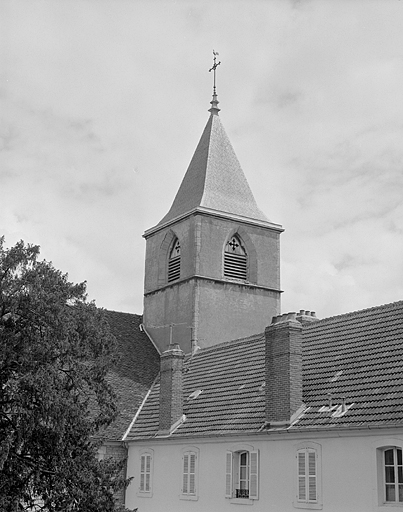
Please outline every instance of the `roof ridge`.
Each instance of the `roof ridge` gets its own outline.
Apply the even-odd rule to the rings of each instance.
[[[97,306],[97,309],[100,309],[106,312],[111,313],[121,314],[128,315],[140,318],[144,315],[140,314],[134,313],[129,312],[119,311],[109,309]]]
[[[359,314],[373,311],[378,310],[401,306],[403,306],[403,300],[397,301],[390,303],[382,304],[380,305],[353,311],[341,314],[328,317],[322,319],[318,319],[314,322],[305,325],[304,328],[308,329],[313,327],[330,321],[348,317],[355,317],[359,316]]]
[[[236,344],[237,345],[244,343],[248,341],[256,341],[264,338],[264,333],[257,333],[246,337],[227,341],[216,344],[210,347],[205,347],[200,349],[197,354],[203,353],[212,352],[223,349],[230,345],[232,346]]]

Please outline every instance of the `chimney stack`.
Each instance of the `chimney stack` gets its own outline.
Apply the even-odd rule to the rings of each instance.
[[[265,329],[266,347],[266,384],[265,388],[266,398],[266,420],[273,427],[281,427],[289,425],[291,417],[302,406],[302,324],[297,319],[297,313],[290,313],[273,317],[271,325]]]
[[[171,427],[182,417],[183,411],[183,367],[184,353],[180,348],[179,344],[170,344],[167,350],[161,354],[160,373],[160,398],[159,427],[160,433],[170,433]]]

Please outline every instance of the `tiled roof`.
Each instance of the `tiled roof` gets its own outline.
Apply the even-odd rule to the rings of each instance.
[[[186,359],[184,366],[184,410],[187,420],[173,435],[191,436],[196,433],[202,435],[227,434],[242,431],[256,431],[262,423],[261,419],[264,414],[264,392],[259,392],[259,388],[264,380],[264,362],[261,356],[264,349],[264,335],[231,342],[227,342],[208,349],[202,349],[193,356]],[[159,408],[159,381],[154,386],[126,441],[136,437],[154,437],[158,430]],[[203,390],[196,399],[188,399],[189,395],[198,390]]]
[[[307,410],[289,429],[295,430],[317,428],[382,426],[403,424],[403,301],[313,322],[303,327],[303,396]],[[185,360],[184,383],[184,412],[187,420],[175,430],[171,437],[192,437],[255,433],[261,429],[265,422],[265,395],[263,383],[265,379],[265,340],[262,334],[244,339],[225,343],[201,350]],[[156,382],[126,440],[156,437],[158,431],[159,383]],[[349,410],[338,419],[332,416],[336,409],[320,413],[322,407],[329,404],[329,392],[335,404],[340,405],[344,396]],[[203,390],[196,398],[188,399],[189,395],[196,390]]]
[[[196,208],[228,213],[257,220],[268,224],[268,219],[258,207],[235,153],[222,125],[218,115],[211,115],[207,123],[201,138],[179,189],[170,210],[159,224],[163,224],[192,211]]]
[[[126,313],[105,310],[105,313],[113,334],[116,338],[118,343],[119,361],[109,373],[108,378],[118,398],[118,416],[114,423],[103,433],[103,437],[109,440],[121,440],[143,399],[159,371],[159,354],[145,333],[141,331],[139,327],[142,321],[142,316]]]
[[[313,323],[304,330],[304,360],[303,369],[304,383],[303,394],[305,402],[310,408],[295,426],[301,428],[309,426],[326,427],[340,426],[359,427],[403,423],[403,301],[329,318]],[[320,408],[328,403],[330,396],[334,404],[340,404],[344,397],[347,405],[354,404],[345,415],[335,419],[330,412],[318,412]]]

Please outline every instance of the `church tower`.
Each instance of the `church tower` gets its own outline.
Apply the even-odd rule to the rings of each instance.
[[[258,207],[230,142],[220,121],[217,94],[214,86],[209,119],[170,210],[159,223],[145,232],[146,246],[144,308],[143,325],[162,353],[170,342],[179,344],[186,354],[198,347],[205,347],[262,332],[274,316],[280,314],[280,269],[279,236],[283,230],[280,225],[270,222]]]

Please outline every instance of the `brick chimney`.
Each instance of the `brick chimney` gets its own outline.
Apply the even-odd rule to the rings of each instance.
[[[160,434],[164,433],[169,434],[173,425],[183,416],[183,367],[184,353],[180,348],[179,344],[170,344],[167,350],[162,353],[160,363],[160,397],[159,426]]]
[[[302,405],[302,324],[296,318],[296,313],[290,313],[273,317],[271,325],[265,329],[266,347],[266,384],[265,388],[266,398],[266,420],[273,427],[282,427],[290,424],[291,417]]]

